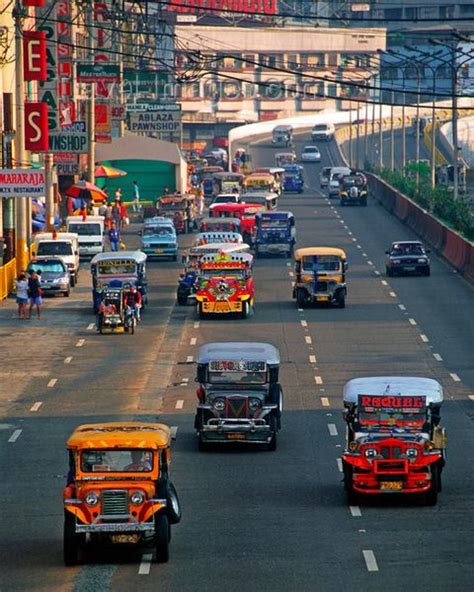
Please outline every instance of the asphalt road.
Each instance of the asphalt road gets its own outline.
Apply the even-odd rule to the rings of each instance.
[[[384,251],[391,240],[413,238],[413,234],[372,200],[367,208],[341,208],[319,192],[318,174],[321,166],[337,162],[337,152],[331,144],[322,146],[323,163],[306,166],[307,190],[302,195],[290,194],[281,199],[281,207],[291,209],[297,218],[298,246],[320,245],[341,246],[349,253],[348,298],[346,309],[297,309],[291,297],[291,269],[286,259],[258,259],[255,264],[256,312],[249,320],[197,320],[193,308],[174,306],[174,293],[180,265],[172,262],[149,262],[150,304],[135,335],[98,336],[93,332],[88,271],[84,269],[71,299],[55,298],[46,301],[43,321],[17,321],[12,300],[0,308],[0,443],[2,519],[0,526],[0,590],[128,591],[134,589],[175,592],[214,591],[338,592],[342,590],[399,592],[404,589],[461,592],[473,590],[474,475],[472,470],[474,369],[473,364],[474,307],[473,288],[434,254],[431,277],[384,278]],[[147,550],[89,552],[85,565],[66,569],[62,562],[62,493],[66,472],[65,440],[77,423],[131,418],[159,419],[179,429],[173,448],[172,474],[183,505],[183,521],[173,529],[170,563],[162,565],[146,562]],[[341,397],[342,385],[352,377],[382,374],[424,375],[441,380],[447,392],[442,418],[450,436],[443,491],[437,508],[422,507],[411,500],[382,499],[350,509],[346,503],[337,461],[344,443]],[[285,410],[276,452],[231,448],[199,453],[193,427],[195,392],[193,359],[200,344],[213,340],[260,340],[273,342],[281,351]],[[254,166],[272,165],[275,150],[262,143],[250,145]],[[139,243],[133,226],[125,241],[129,247]],[[297,152],[306,141],[298,138]]]

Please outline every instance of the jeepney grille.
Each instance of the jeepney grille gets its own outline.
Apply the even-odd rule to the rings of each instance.
[[[389,459],[391,458],[396,459],[400,458],[402,451],[400,447],[394,447],[382,446],[381,449],[381,456],[385,459]]]
[[[328,286],[327,282],[316,281],[315,284],[315,288],[316,292],[326,292],[328,287]]]
[[[277,243],[281,242],[282,238],[280,234],[278,234],[272,233],[268,235],[267,241],[270,243]]]
[[[398,474],[406,472],[407,468],[406,461],[377,461],[376,467],[377,473],[383,473],[387,474],[392,473],[396,473]]]
[[[150,245],[155,248],[168,248],[176,246],[176,244],[172,243],[154,243]]]
[[[129,513],[128,494],[127,490],[114,490],[112,491],[104,491],[102,494],[102,515],[125,515]]]
[[[248,417],[248,399],[243,397],[234,397],[232,398],[227,398],[226,403],[226,414],[228,418],[239,419]]]

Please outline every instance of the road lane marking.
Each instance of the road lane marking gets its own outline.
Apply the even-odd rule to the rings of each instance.
[[[441,362],[443,360],[440,354],[438,353],[433,353],[433,356],[437,361]]]
[[[311,336],[305,336],[305,341],[307,344],[311,344],[312,343],[312,339]]]
[[[351,237],[353,233],[350,231],[348,233]]]
[[[338,436],[338,433],[336,425],[332,423],[331,422],[328,426],[329,434],[332,436]]]
[[[93,330],[96,325],[93,323],[91,323],[87,326],[87,330]]]
[[[329,399],[326,397],[322,397],[320,398],[322,406],[328,407],[330,406]]]
[[[178,426],[171,426],[170,430],[171,432],[172,439],[176,439],[177,438]]]
[[[39,402],[34,403],[32,407],[31,406],[30,411],[35,412],[37,412],[40,408],[42,406],[42,402],[41,401],[37,401]]]
[[[363,555],[366,565],[368,571],[371,572],[378,572],[379,570],[375,556],[372,550],[363,550]]]
[[[315,383],[321,385],[319,384],[323,384],[323,381],[321,376],[314,376]]]
[[[184,404],[184,400],[177,400],[176,405],[176,409],[182,409]]]
[[[368,255],[367,254],[363,252],[362,255],[362,256],[366,258]]]
[[[8,440],[8,442],[13,443],[17,441],[22,432],[22,429],[16,429],[12,434]]]
[[[368,260],[367,263],[368,265],[373,266],[374,265],[372,261]]]
[[[362,248],[361,245],[358,244],[356,245],[358,249],[361,249]]]
[[[454,382],[461,382],[461,380],[459,376],[455,373],[450,373],[450,376]]]
[[[288,274],[289,272],[289,277],[294,277],[294,275],[293,271],[289,271]]]
[[[310,355],[309,358],[309,362],[313,364],[317,363],[317,360],[315,355]]]
[[[76,343],[76,347],[82,347],[84,344],[85,343],[85,339],[81,339]]]
[[[291,265],[291,262],[287,262],[286,265],[287,267],[291,267],[292,263]]]
[[[426,343],[427,342],[429,342],[429,340],[427,336],[423,334],[420,334],[420,337],[422,341]]]
[[[361,517],[362,515],[359,506],[349,506],[351,514],[354,517]]]
[[[199,321],[195,321],[193,326],[194,326],[195,329],[198,329],[200,327],[200,323]]]
[[[399,309],[403,311],[406,311],[406,307],[402,304],[398,304]]]
[[[381,280],[381,284],[385,286],[388,286],[388,284],[386,280]]]
[[[375,275],[380,276],[380,272],[378,270],[374,270]]]
[[[138,574],[141,575],[147,575],[150,573],[152,558],[152,554],[146,554],[142,555],[142,560],[139,567]]]
[[[58,380],[57,378],[54,378],[50,380],[47,385],[49,388],[53,388],[56,384]]]
[[[72,358],[70,355],[68,358],[67,356],[64,360],[65,365],[66,364],[70,364],[71,360],[72,362]]]
[[[343,473],[342,459],[339,458],[337,459],[336,460],[339,472]]]
[[[343,224],[344,224],[344,222],[341,218],[340,220],[340,223]]]
[[[182,378],[181,381],[182,384],[187,384],[189,382],[189,378]]]
[[[408,320],[410,324],[414,326],[418,324],[416,322],[413,318],[409,318]]]
[[[391,291],[390,290],[389,294],[391,297],[396,298],[397,296],[395,292]]]
[[[358,240],[356,238],[352,238],[352,241],[355,242]]]
[[[309,326],[308,325],[306,320],[302,320],[300,321],[301,325],[301,326],[305,327]]]
[[[192,363],[194,359],[193,356],[187,356],[186,361],[186,363]]]
[[[474,395],[468,395],[469,399],[473,401],[474,401]]]
[[[197,341],[197,338],[194,337],[190,339],[190,344],[191,346],[196,345]]]
[[[305,311],[301,308],[298,308],[298,312],[303,312]]]

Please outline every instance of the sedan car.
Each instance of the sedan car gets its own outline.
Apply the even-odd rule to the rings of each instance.
[[[412,273],[419,273],[426,276],[430,276],[430,260],[428,256],[431,250],[426,249],[420,241],[398,241],[391,244],[390,250],[386,251],[386,274],[391,277],[397,274]]]
[[[212,199],[211,205],[227,203],[239,203],[240,199],[240,196],[238,192],[234,192],[236,193],[231,193],[219,194]]]
[[[321,154],[317,146],[304,146],[301,156],[301,160],[304,162],[321,162]]]
[[[41,257],[31,261],[29,268],[35,270],[41,277],[41,289],[44,295],[51,294],[60,293],[69,298],[71,286],[71,278],[67,266],[60,257]]]
[[[328,194],[329,198],[339,198],[340,186],[340,182],[338,178],[334,176],[330,179],[328,186]]]

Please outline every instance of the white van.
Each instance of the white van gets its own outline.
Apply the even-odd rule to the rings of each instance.
[[[67,218],[67,233],[77,233],[79,242],[79,254],[83,257],[93,256],[104,251],[104,216],[97,216],[71,216]]]
[[[328,141],[333,138],[336,130],[334,124],[330,123],[323,123],[314,125],[311,134],[312,140],[324,140]]]
[[[340,179],[346,175],[350,175],[352,171],[349,167],[338,166],[336,167],[331,167],[329,177],[328,189],[328,193],[330,198],[339,198]]]
[[[34,236],[34,255],[36,259],[49,258],[53,256],[60,256],[67,266],[71,277],[71,286],[73,287],[77,282],[79,270],[79,250],[78,235],[75,233],[40,233]]]

